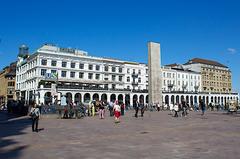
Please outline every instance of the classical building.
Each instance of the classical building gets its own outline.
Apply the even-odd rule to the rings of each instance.
[[[138,93],[146,91],[147,87],[146,65],[137,63],[118,60],[108,58],[104,58],[88,56],[86,52],[80,50],[61,48],[47,44],[49,45],[44,45],[40,48],[32,55],[31,55],[24,64],[19,63],[17,69],[17,81],[16,88],[18,97],[27,100],[37,99],[38,103],[50,102],[52,96],[67,95],[67,100],[72,100],[76,102],[80,101],[85,102],[95,99],[106,99],[110,100],[110,96],[104,92],[114,91],[113,90],[119,94],[126,94],[127,98],[133,98],[132,96],[128,95],[132,90]],[[52,83],[57,84],[57,93],[52,91],[54,90]],[[80,94],[74,95],[74,92],[85,92],[85,94]],[[91,96],[97,90],[102,93]],[[116,96],[111,96],[111,100],[117,99]],[[140,97],[146,99],[146,95]],[[122,100],[123,96],[119,99]]]
[[[16,62],[15,62],[13,63],[12,63],[8,66],[3,69],[0,73],[0,84],[1,82],[0,91],[0,104],[7,103],[8,100],[14,100],[16,99],[15,94],[15,84],[16,68]]]
[[[41,47],[30,56],[23,55],[26,58],[19,57],[16,73],[16,93],[18,98],[27,101],[34,100],[38,103],[46,103],[59,101],[61,96],[67,96],[67,102],[82,102],[87,103],[91,100],[98,100],[110,101],[117,100],[125,102],[128,105],[132,105],[135,100],[141,100],[145,103],[148,103],[148,66],[145,64],[134,62],[124,61],[115,59],[89,56],[87,52],[79,50],[66,48],[61,48],[54,45],[46,44]],[[206,103],[212,102],[225,104],[230,99],[238,100],[238,94],[236,93],[221,94],[201,93],[201,78],[200,74],[186,69],[178,68],[173,69],[164,67],[162,69],[163,75],[158,75],[163,77],[162,83],[163,89],[162,99],[164,103],[169,104],[170,102],[179,103],[183,99],[192,104],[200,101],[198,100],[203,98]]]
[[[163,91],[168,92],[201,92],[201,75],[200,73],[185,69],[180,65],[178,67],[174,67],[166,66],[162,67],[162,73],[163,87]]]
[[[226,66],[220,63],[215,61],[197,58],[195,58],[190,60],[182,66],[185,68],[201,73],[202,82],[201,87],[203,92],[220,93],[230,93],[232,92],[232,88],[231,73],[230,69]]]

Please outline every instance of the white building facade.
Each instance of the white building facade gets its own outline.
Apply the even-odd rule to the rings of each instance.
[[[18,98],[27,101],[35,100],[37,104],[44,103],[51,103],[60,100],[61,96],[67,96],[67,102],[81,102],[86,103],[90,100],[101,100],[109,102],[115,100],[123,101],[127,105],[132,105],[134,101],[138,100],[148,104],[148,66],[144,64],[107,58],[87,56],[87,52],[78,50],[62,48],[52,45],[43,45],[23,63],[19,58],[16,73],[16,93]],[[206,103],[212,101],[218,103],[226,103],[228,100],[233,99],[238,100],[238,93],[226,94],[201,94],[201,75],[198,73],[181,69],[172,69],[163,67],[162,81],[163,91],[163,99],[164,103],[169,104],[170,102],[179,103],[183,99],[190,103],[198,103],[200,98],[205,99]]]
[[[187,70],[174,68],[168,67],[162,67],[162,71],[163,75],[162,74],[163,86],[163,91],[168,92],[201,92],[201,74],[199,73]]]

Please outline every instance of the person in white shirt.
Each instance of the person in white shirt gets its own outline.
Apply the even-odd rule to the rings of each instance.
[[[173,110],[174,108],[175,113],[174,117],[178,117],[178,115],[179,107],[177,103],[175,104]]]
[[[120,121],[120,117],[121,109],[120,105],[119,105],[117,100],[116,100],[113,107],[114,115],[115,119],[115,123],[119,123]]]
[[[34,103],[30,111],[30,115],[32,119],[32,131],[38,132],[38,122],[40,118],[40,112],[39,108],[37,108],[35,103]]]

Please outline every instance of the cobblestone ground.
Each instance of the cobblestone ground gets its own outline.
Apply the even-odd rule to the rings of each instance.
[[[228,115],[222,112],[208,112],[202,117],[199,112],[190,112],[190,116],[176,118],[172,117],[167,111],[159,112],[146,112],[144,118],[134,118],[131,110],[125,116],[121,117],[121,124],[115,124],[112,117],[107,117],[101,120],[97,117],[87,117],[83,119],[56,119],[52,116],[48,117],[44,116],[40,122],[40,128],[44,129],[37,133],[31,131],[31,122],[27,117],[15,118],[4,120],[5,114],[1,113],[0,124],[0,159],[12,158],[25,159],[80,159],[93,159],[97,158],[110,159],[114,158],[121,159],[137,158],[162,159],[171,159],[175,158],[182,159],[191,159],[195,158],[208,159],[236,159],[240,157],[240,114],[236,115]]]

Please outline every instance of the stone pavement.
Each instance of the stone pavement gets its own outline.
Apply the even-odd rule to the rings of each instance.
[[[121,117],[121,124],[115,124],[112,117],[107,117],[101,120],[97,117],[87,117],[83,119],[57,119],[49,117],[43,117],[39,124],[42,129],[39,133],[31,132],[31,121],[26,117],[4,122],[0,122],[0,159],[14,158],[21,159],[81,159],[93,159],[97,158],[106,159],[128,159],[132,158],[149,159],[171,159],[175,158],[182,159],[190,159],[194,158],[209,159],[236,159],[240,157],[240,114],[236,115],[228,115],[222,112],[208,112],[202,117],[199,112],[193,112],[187,117],[183,117],[175,118],[169,115],[169,111],[157,112],[146,112],[144,118],[134,118],[131,110],[125,116]]]

